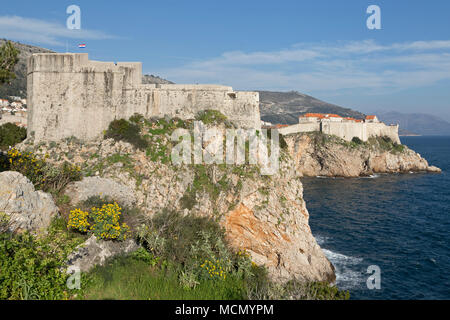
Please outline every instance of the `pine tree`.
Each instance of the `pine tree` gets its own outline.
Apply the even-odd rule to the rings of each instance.
[[[20,52],[12,43],[11,41],[7,41],[0,49],[0,86],[6,83],[10,83],[10,81],[16,77],[14,73],[14,68],[19,60],[18,56]]]

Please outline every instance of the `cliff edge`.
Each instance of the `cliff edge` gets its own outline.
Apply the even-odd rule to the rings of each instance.
[[[303,176],[353,177],[366,176],[378,173],[432,172],[437,173],[442,172],[439,168],[429,165],[427,161],[418,154],[404,145],[398,144],[386,137],[372,137],[367,142],[363,142],[357,139],[349,142],[338,137],[317,132],[309,133],[297,133],[284,136],[290,154],[295,162],[297,173]]]
[[[43,142],[37,145],[26,141],[20,145],[19,149],[32,152],[40,157],[48,156],[47,161],[57,166],[67,162],[80,166],[85,180],[97,177],[111,180],[134,192],[132,201],[137,208],[148,217],[166,211],[180,212],[180,214],[215,218],[225,230],[225,234],[230,245],[237,250],[243,250],[249,253],[253,262],[266,267],[272,279],[282,282],[295,278],[302,281],[318,281],[335,282],[334,268],[328,260],[313,236],[308,221],[310,217],[303,198],[303,187],[293,161],[287,156],[281,161],[279,172],[272,176],[262,176],[255,165],[192,165],[174,166],[170,160],[172,146],[170,139],[171,131],[176,127],[164,120],[149,121],[145,120],[140,122],[141,134],[149,143],[147,150],[141,150],[126,142],[108,139],[86,142],[74,138],[56,142]],[[66,195],[74,201],[84,195],[78,194],[83,181],[73,187],[69,186]],[[111,189],[109,184],[105,188],[95,187],[100,196]],[[123,194],[120,189],[116,194]]]

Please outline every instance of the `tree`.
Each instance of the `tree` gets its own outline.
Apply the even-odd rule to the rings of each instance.
[[[18,56],[20,52],[12,43],[11,41],[7,41],[0,49],[0,86],[6,83],[10,83],[10,81],[16,77],[14,73],[14,68],[19,60]]]
[[[7,150],[9,147],[21,142],[25,139],[27,134],[26,129],[18,126],[12,123],[7,123],[5,124],[0,126],[0,150]]]

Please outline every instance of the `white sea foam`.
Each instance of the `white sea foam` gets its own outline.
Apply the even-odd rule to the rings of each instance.
[[[372,174],[372,175],[361,177],[363,179],[373,179],[378,178],[381,176],[378,174]]]
[[[360,270],[359,266],[363,260],[362,258],[348,256],[325,249],[322,249],[324,253],[330,261],[334,266],[336,275],[336,282],[337,286],[341,289],[346,290],[354,288],[359,287],[364,284],[365,279],[363,274]]]
[[[317,243],[321,246],[329,239],[329,237],[318,235],[316,235],[315,238]]]

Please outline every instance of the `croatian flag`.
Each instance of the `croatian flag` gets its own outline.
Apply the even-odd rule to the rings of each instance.
[[[79,44],[78,47],[81,48],[86,48],[86,44]]]

